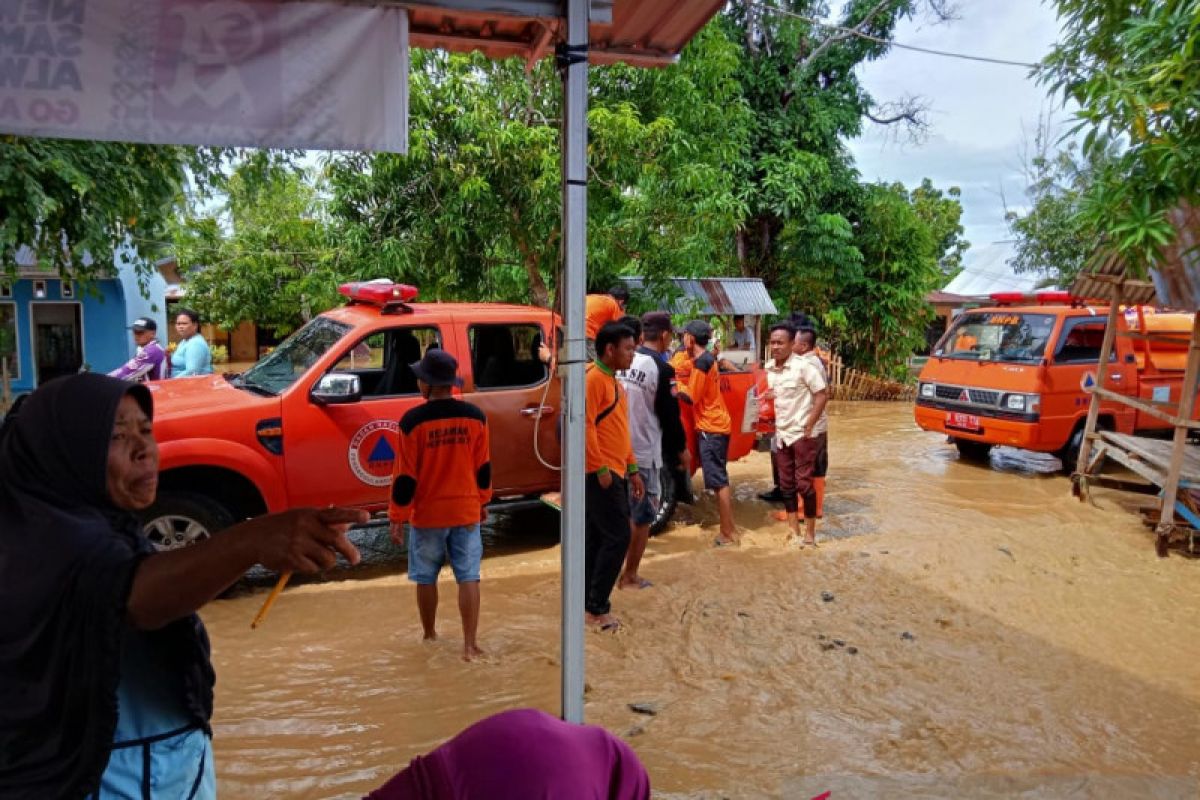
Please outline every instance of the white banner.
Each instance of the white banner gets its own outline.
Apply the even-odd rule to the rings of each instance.
[[[408,15],[401,9],[338,5],[331,2],[280,2],[276,0],[0,0],[0,134],[177,144],[290,148],[407,151]]]

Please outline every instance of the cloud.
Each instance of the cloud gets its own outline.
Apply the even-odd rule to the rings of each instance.
[[[860,67],[860,79],[878,103],[918,94],[930,104],[931,136],[918,146],[898,139],[887,129],[869,122],[863,136],[849,143],[864,180],[900,181],[912,187],[928,176],[938,188],[961,187],[966,238],[977,246],[1009,237],[1004,217],[1005,202],[1014,209],[1025,202],[1021,153],[1026,131],[1033,131],[1040,114],[1055,113],[1058,105],[1024,68],[960,60],[893,48],[884,59]],[[1053,11],[1038,0],[974,0],[960,5],[961,18],[948,24],[933,24],[921,19],[901,22],[895,33],[896,41],[924,47],[1032,63],[1046,56],[1059,29]]]

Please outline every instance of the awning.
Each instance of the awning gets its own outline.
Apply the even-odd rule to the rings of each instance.
[[[738,277],[699,278],[697,279],[673,278],[668,281],[674,288],[675,297],[671,302],[665,303],[663,309],[675,314],[732,315],[775,315],[779,313],[761,279]],[[633,294],[647,292],[645,279],[639,277],[621,278]]]
[[[552,52],[555,41],[561,39],[561,3],[544,0],[443,0],[436,3],[401,3],[410,11],[410,42],[413,47],[482,52],[490,58],[520,57],[530,62],[538,60]],[[683,47],[724,4],[724,0],[592,0],[589,30],[589,61],[593,64],[627,63],[636,66],[660,66],[674,63]]]

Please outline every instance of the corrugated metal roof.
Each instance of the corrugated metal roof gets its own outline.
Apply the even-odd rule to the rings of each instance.
[[[1163,263],[1150,271],[1149,280],[1137,279],[1128,276],[1125,262],[1112,252],[1098,251],[1088,266],[1077,278],[1071,288],[1072,293],[1084,297],[1112,300],[1120,284],[1122,301],[1129,304],[1151,304],[1167,308],[1191,311],[1200,310],[1200,210],[1185,203],[1170,212],[1168,217],[1177,231],[1176,239],[1164,251]]]
[[[941,290],[946,293],[971,297],[984,297],[996,292],[1030,292],[1037,288],[1040,277],[1037,273],[1017,273],[1009,263],[1014,249],[1012,242],[998,242],[992,244],[969,248],[967,252],[963,269]]]
[[[542,0],[446,0],[441,3],[400,3],[410,11],[410,42],[413,47],[483,52],[490,58],[520,57],[532,62],[553,53],[554,42],[562,39],[559,3]],[[636,66],[658,66],[674,63],[683,46],[724,6],[724,0],[593,0],[589,59],[592,64],[623,62]]]
[[[738,277],[700,278],[698,279],[678,278],[668,279],[675,290],[676,297],[662,309],[674,314],[753,315],[774,315],[778,312],[761,279]],[[621,278],[633,294],[646,292],[646,281],[639,277]]]

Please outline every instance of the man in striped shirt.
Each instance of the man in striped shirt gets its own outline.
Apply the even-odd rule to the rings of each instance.
[[[391,539],[399,546],[405,545],[404,522],[409,522],[408,551],[408,579],[415,583],[418,608],[426,640],[436,639],[435,621],[438,602],[437,576],[448,557],[458,585],[458,599],[464,638],[463,659],[469,661],[482,654],[476,640],[480,602],[479,586],[482,550],[480,524],[492,495],[489,434],[486,417],[478,407],[452,397],[453,388],[462,384],[456,359],[443,349],[433,349],[419,362],[411,365],[421,392],[427,402],[408,411],[399,423],[399,444],[389,508]]]

